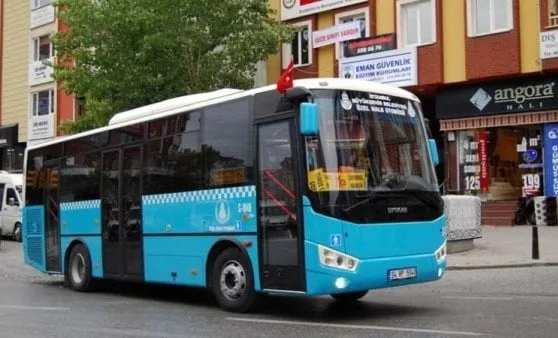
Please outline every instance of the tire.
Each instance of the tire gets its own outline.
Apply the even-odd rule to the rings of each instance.
[[[86,247],[82,244],[78,244],[73,247],[69,257],[65,275],[66,283],[74,290],[82,292],[91,291],[93,288],[93,279],[91,273],[91,262],[89,253]]]
[[[254,307],[256,300],[256,294],[254,290],[253,275],[252,268],[247,256],[237,248],[227,248],[217,256],[212,267],[211,282],[212,291],[217,301],[221,308],[227,311],[241,313],[250,311]]]
[[[368,290],[364,291],[353,292],[337,294],[333,294],[330,296],[336,300],[336,301],[341,302],[353,302],[357,301],[363,297],[368,293]]]
[[[14,227],[13,233],[13,237],[14,241],[18,242],[22,242],[22,232],[21,223],[16,223]]]

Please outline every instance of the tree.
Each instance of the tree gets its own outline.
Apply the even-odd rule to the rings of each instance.
[[[59,0],[55,3],[58,19],[68,28],[56,33],[53,39],[57,60],[53,66],[53,78],[60,83],[62,89],[71,94],[85,99],[85,113],[74,122],[66,121],[60,128],[66,132],[73,133],[105,125],[112,116],[117,112],[156,102],[173,97],[226,87],[245,89],[252,86],[257,62],[278,51],[281,42],[291,41],[292,28],[271,18],[272,11],[264,0]]]

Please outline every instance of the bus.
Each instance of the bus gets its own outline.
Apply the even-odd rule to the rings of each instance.
[[[439,161],[436,143],[429,134],[418,98],[405,89],[363,80],[332,78],[297,79],[289,89],[280,93],[274,85],[244,90],[225,89],[175,98],[115,114],[107,126],[27,146],[24,158],[23,254],[25,263],[42,272],[63,275],[65,286],[78,291],[90,291],[100,279],[208,288],[224,311],[248,312],[264,294],[305,295],[309,296],[328,295],[341,302],[357,301],[372,290],[441,280],[446,268],[446,223],[435,168]]]

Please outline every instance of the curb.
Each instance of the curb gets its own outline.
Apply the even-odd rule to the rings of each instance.
[[[478,270],[495,269],[518,268],[535,267],[539,267],[558,266],[558,262],[533,262],[531,263],[517,263],[505,264],[483,265],[473,265],[451,266],[447,266],[446,269],[447,271],[472,270]]]

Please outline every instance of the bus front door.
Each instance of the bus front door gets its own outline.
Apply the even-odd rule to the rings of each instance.
[[[141,146],[134,146],[126,148],[107,151],[103,153],[101,190],[102,195],[103,245],[103,268],[105,277],[109,278],[143,280],[143,264],[142,243],[140,178],[141,168]]]
[[[258,170],[257,168],[259,222],[258,226],[260,261],[260,277],[263,290],[283,290],[303,292],[305,289],[304,266],[302,253],[303,237],[300,212],[300,200],[298,190],[299,175],[298,164],[298,157],[296,153],[297,135],[294,125],[294,119],[266,120],[260,123],[256,123]]]

